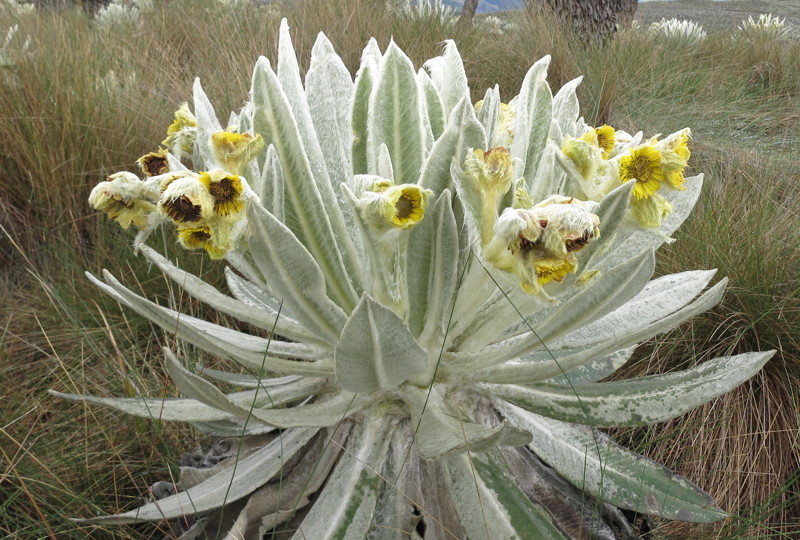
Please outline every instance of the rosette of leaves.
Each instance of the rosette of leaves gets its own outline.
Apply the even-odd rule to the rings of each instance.
[[[420,71],[393,42],[382,53],[374,40],[367,45],[354,78],[323,34],[318,37],[303,81],[284,20],[275,70],[264,57],[255,64],[249,102],[230,118],[227,129],[262,137],[267,149],[239,171],[248,183],[244,234],[227,253],[227,293],[214,288],[141,243],[137,250],[191,296],[248,325],[252,333],[216,325],[159,305],[135,293],[109,273],[89,278],[104,292],[185,342],[230,363],[231,372],[203,368],[165,349],[165,366],[184,398],[118,398],[57,394],[147,418],[192,423],[211,434],[241,441],[233,457],[207,469],[184,468],[177,493],[128,512],[86,520],[95,524],[197,518],[186,537],[253,538],[273,530],[298,538],[579,538],[610,538],[627,529],[616,508],[679,520],[708,523],[726,517],[697,486],[615,443],[597,428],[640,425],[668,420],[725,393],[757,373],[772,353],[750,353],[710,360],[685,371],[612,382],[600,382],[626,362],[639,342],[671,329],[719,302],[726,280],[709,287],[714,271],[689,271],[653,279],[654,252],[685,219],[699,195],[702,177],[686,178],[686,189],[667,192],[672,211],[655,229],[644,229],[628,215],[633,181],[618,186],[594,203],[583,203],[592,225],[580,235],[562,237],[570,272],[523,286],[515,266],[499,267],[486,257],[487,242],[511,209],[538,211],[535,203],[551,199],[568,205],[580,187],[556,157],[564,137],[581,135],[575,80],[553,95],[546,79],[548,56],[532,66],[513,105],[513,125],[502,119],[498,88],[490,89],[476,114],[459,54],[452,42]],[[222,127],[198,81],[193,88],[196,135],[190,157],[197,171],[217,166],[210,140]],[[464,166],[477,155],[485,157],[498,139],[507,143],[506,187],[487,193]],[[532,249],[539,241],[520,233],[516,249]],[[241,388],[225,394],[214,382]],[[184,167],[173,155],[169,161],[172,171]],[[555,227],[539,216],[536,228]]]

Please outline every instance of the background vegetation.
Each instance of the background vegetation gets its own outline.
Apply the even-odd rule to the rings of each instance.
[[[713,538],[796,537],[800,532],[800,444],[800,67],[800,42],[747,42],[731,39],[732,30],[711,32],[702,44],[691,48],[635,31],[620,32],[605,48],[587,51],[553,20],[516,13],[503,32],[478,18],[472,27],[459,27],[450,19],[389,12],[382,0],[305,0],[269,7],[176,0],[142,13],[138,24],[100,26],[80,8],[63,8],[22,15],[0,10],[0,30],[20,25],[7,51],[15,51],[13,65],[0,67],[0,353],[0,523],[0,533],[12,538],[152,538],[170,534],[165,525],[106,528],[76,524],[67,518],[109,513],[137,507],[153,482],[172,478],[177,457],[205,441],[191,428],[147,422],[53,398],[45,390],[106,395],[176,395],[161,369],[159,346],[171,339],[94,290],[82,274],[107,269],[146,290],[148,296],[218,321],[219,315],[192,304],[128,249],[134,235],[92,211],[86,202],[90,189],[108,174],[133,168],[136,157],[155,149],[180,102],[189,100],[192,81],[198,75],[221,116],[243,104],[256,56],[275,57],[279,17],[288,16],[300,62],[307,62],[315,35],[324,30],[353,72],[370,35],[384,48],[392,36],[417,64],[440,53],[442,40],[454,37],[463,56],[475,100],[497,82],[505,99],[514,96],[529,65],[544,54],[553,54],[549,78],[554,89],[582,73],[585,77],[579,94],[587,121],[650,134],[693,128],[691,173],[706,172],[706,185],[701,201],[673,244],[659,251],[659,273],[715,267],[732,281],[722,305],[678,330],[644,345],[625,375],[669,371],[720,354],[775,348],[779,352],[759,376],[731,394],[672,423],[614,434],[624,443],[660,461],[703,486],[734,516],[723,524],[707,527],[653,522],[654,538]],[[222,265],[197,254],[180,252],[168,232],[151,241],[205,279],[219,280]],[[21,50],[25,37],[31,37],[27,53]]]

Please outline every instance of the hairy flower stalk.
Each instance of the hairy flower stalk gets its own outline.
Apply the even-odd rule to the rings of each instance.
[[[660,139],[585,124],[579,117],[575,80],[553,94],[546,79],[549,56],[533,64],[518,95],[506,105],[492,88],[477,108],[472,104],[461,59],[452,41],[420,72],[393,42],[382,52],[373,39],[366,48],[354,78],[323,34],[318,37],[303,81],[284,20],[275,65],[261,57],[255,65],[249,101],[223,129],[199,82],[195,82],[193,111],[181,106],[165,140],[167,171],[144,164],[145,179],[121,172],[95,187],[89,202],[124,226],[137,225],[136,249],[188,294],[247,325],[250,333],[213,324],[156,304],[132,291],[108,272],[90,279],[103,291],[177,337],[229,363],[231,371],[214,371],[165,349],[165,365],[183,398],[113,398],[56,393],[142,417],[192,423],[213,435],[242,438],[235,465],[183,470],[177,493],[124,513],[87,519],[97,524],[193,518],[185,537],[256,538],[271,531],[294,531],[294,538],[580,538],[589,530],[599,539],[632,533],[617,509],[694,522],[712,522],[726,516],[699,487],[614,443],[599,428],[648,424],[673,419],[752,378],[773,353],[750,353],[713,359],[682,372],[601,383],[630,358],[638,343],[675,327],[721,300],[725,279],[709,287],[715,271],[690,271],[654,278],[654,253],[688,216],[700,192],[702,175],[687,177],[689,130]],[[228,261],[226,293],[176,266],[145,243],[154,226],[174,226],[179,244]],[[225,394],[215,382],[237,390]]]

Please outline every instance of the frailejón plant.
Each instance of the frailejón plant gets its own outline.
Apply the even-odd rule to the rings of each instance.
[[[725,279],[708,288],[715,271],[689,271],[653,279],[654,253],[687,217],[701,190],[702,175],[685,178],[690,130],[647,139],[605,126],[591,128],[579,116],[575,79],[553,94],[546,80],[549,56],[532,65],[516,98],[502,104],[497,86],[473,105],[460,55],[452,41],[419,71],[393,42],[382,53],[374,39],[367,46],[354,79],[323,34],[318,37],[303,81],[284,20],[275,70],[265,57],[256,61],[249,102],[223,124],[197,81],[193,107],[181,106],[159,149],[139,159],[141,173],[119,172],[95,187],[89,202],[125,227],[139,228],[134,248],[193,297],[249,325],[253,333],[226,328],[166,308],[137,295],[109,273],[90,278],[102,290],[173,335],[237,368],[231,372],[206,369],[165,349],[166,367],[184,398],[118,398],[57,394],[148,418],[193,423],[216,436],[243,437],[239,455],[212,468],[183,470],[178,493],[128,512],[89,520],[108,524],[197,516],[192,534],[251,539],[277,528],[300,538],[579,538],[613,538],[613,510],[622,508],[671,519],[708,523],[726,517],[696,485],[617,445],[596,428],[639,425],[672,419],[726,392],[753,376],[772,354],[758,352],[714,359],[682,372],[599,383],[627,361],[639,342],[676,326],[720,301]],[[179,243],[227,261],[227,294],[179,268],[144,242],[156,226],[174,225]],[[212,379],[242,390],[224,394]]]

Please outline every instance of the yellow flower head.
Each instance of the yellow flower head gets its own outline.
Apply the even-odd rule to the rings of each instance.
[[[110,219],[117,221],[125,230],[133,223],[137,228],[142,229],[146,227],[149,214],[156,210],[156,205],[147,198],[147,191],[143,182],[130,172],[121,172],[111,176],[105,181],[98,183],[89,195],[89,202],[92,207],[106,213]]]
[[[570,160],[584,180],[590,180],[594,175],[597,169],[598,162],[602,160],[602,153],[596,143],[589,142],[583,137],[579,139],[566,136],[562,145],[561,150]],[[590,131],[590,139],[594,138],[594,132]]]
[[[151,152],[140,157],[136,162],[139,166],[143,174],[148,177],[157,176],[169,172],[167,153],[166,149],[162,148],[155,152]]]
[[[575,270],[576,265],[566,259],[552,258],[540,259],[535,262],[535,269],[539,285],[544,285],[552,281],[561,282],[566,275]]]
[[[608,159],[610,153],[613,149],[616,142],[616,133],[614,128],[607,125],[602,126],[594,129],[598,146],[602,149],[602,156],[604,159]]]
[[[211,138],[211,145],[214,156],[223,169],[234,174],[241,174],[246,164],[256,157],[264,148],[265,144],[260,134],[254,137],[246,133],[242,134],[228,131],[223,131],[212,134]]]
[[[540,241],[540,249],[549,256],[560,258],[574,258],[571,254],[584,248],[590,240],[600,237],[599,222],[599,217],[593,213],[595,203],[588,202],[557,195],[553,195],[533,207],[529,211],[542,226],[543,230]]]
[[[213,210],[216,215],[224,217],[230,216],[240,212],[244,205],[244,201],[242,197],[243,187],[242,181],[239,176],[227,173],[219,169],[216,169],[209,172],[200,172],[199,181],[207,190],[213,200]]]
[[[624,183],[631,180],[636,181],[633,191],[634,198],[639,199],[647,198],[656,193],[664,179],[661,164],[661,153],[653,144],[646,144],[631,150],[629,154],[622,156],[619,162],[619,171],[620,181]]]
[[[499,269],[516,275],[525,291],[534,294],[541,293],[540,287],[551,281],[560,282],[567,273],[576,271],[577,261],[574,253],[586,246],[590,240],[599,237],[599,218],[591,212],[595,204],[555,195],[528,209],[506,208],[495,224],[493,237],[483,250],[483,258]]]
[[[205,249],[212,259],[220,259],[224,256],[225,251],[218,248],[215,244],[211,228],[206,225],[201,225],[197,226],[178,226],[178,241],[185,249]]]
[[[509,150],[504,147],[497,147],[487,151],[476,149],[468,152],[464,164],[464,179],[470,189],[476,192],[481,202],[480,217],[481,239],[482,245],[488,242],[491,237],[497,214],[498,201],[509,191],[512,185],[513,165]]]
[[[691,153],[688,147],[688,141],[691,134],[690,130],[686,128],[671,135],[659,142],[656,146],[661,151],[662,157],[662,172],[667,182],[673,189],[684,190],[684,170],[687,165]]]
[[[163,190],[158,205],[159,210],[177,224],[194,223],[213,216],[214,201],[207,187],[194,175],[186,175],[172,180]]]
[[[660,226],[664,218],[672,212],[673,206],[660,194],[656,193],[645,199],[632,199],[630,207],[631,215],[644,227],[654,228]]]
[[[160,144],[170,150],[177,155],[181,152],[190,152],[194,143],[196,128],[196,118],[190,110],[187,103],[183,103],[174,114],[174,121],[167,129],[167,136]]]
[[[167,129],[167,134],[171,135],[175,134],[188,127],[197,127],[196,118],[190,110],[187,103],[183,103],[174,114],[174,121]]]
[[[385,220],[395,228],[406,229],[413,227],[423,219],[428,197],[433,194],[430,190],[426,190],[415,184],[405,184],[391,187],[383,191],[384,199],[382,214]]]
[[[514,138],[514,124],[516,120],[516,111],[513,99],[511,104],[501,103],[499,109],[499,115],[496,130],[496,136],[493,142],[498,145],[510,147]]]
[[[486,151],[475,149],[467,155],[464,167],[465,174],[483,194],[492,193],[496,196],[502,196],[510,189],[511,185],[513,168],[509,150],[504,147],[498,147]]]

